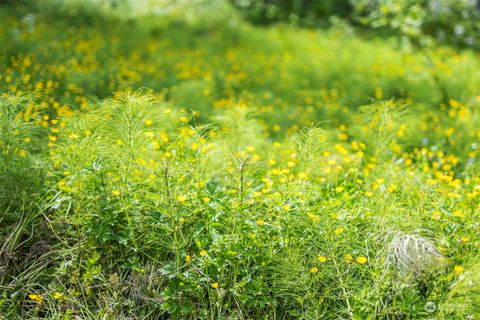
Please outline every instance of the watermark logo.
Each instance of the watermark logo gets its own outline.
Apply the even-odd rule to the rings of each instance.
[[[424,308],[426,312],[431,313],[435,312],[436,308],[436,303],[433,301],[427,301]]]

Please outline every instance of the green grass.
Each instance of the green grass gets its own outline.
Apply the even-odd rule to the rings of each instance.
[[[2,5],[0,35],[4,46],[1,58],[0,147],[0,259],[0,319],[413,319],[478,317],[479,210],[480,188],[479,163],[480,81],[478,53],[443,47],[413,52],[400,49],[395,39],[367,38],[350,29],[306,30],[277,25],[266,29],[246,25],[223,1],[176,9],[154,20],[139,15],[128,18],[115,11],[98,12],[90,7],[38,8],[33,19],[22,6]]]

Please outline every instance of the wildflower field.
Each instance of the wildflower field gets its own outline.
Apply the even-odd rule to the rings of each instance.
[[[280,23],[265,26],[252,23],[228,1],[160,1],[161,12],[111,6],[105,1],[39,1],[0,2],[0,319],[480,319],[480,54],[476,48],[460,48],[446,44],[403,47],[396,35],[386,35],[338,21],[329,27],[316,28]]]

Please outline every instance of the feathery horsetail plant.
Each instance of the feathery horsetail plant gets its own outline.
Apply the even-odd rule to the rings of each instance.
[[[37,128],[33,127],[32,123],[24,121],[23,114],[27,107],[31,109],[32,101],[24,97],[17,97],[12,95],[8,95],[0,99],[0,179],[3,183],[0,186],[0,206],[5,207],[12,205],[23,198],[32,194],[37,190],[36,185],[38,182],[35,167],[35,161],[31,153],[36,151],[34,142]]]
[[[44,212],[38,205],[43,199],[42,181],[44,160],[39,154],[38,143],[40,130],[25,120],[25,114],[34,107],[30,97],[22,97],[11,95],[3,95],[0,99],[0,231],[0,289],[4,296],[9,295],[12,300],[2,301],[12,308],[4,313],[8,317],[14,315],[26,289],[23,285],[33,288],[38,287],[39,280],[50,259],[50,252],[49,235],[47,231],[41,237],[40,215]]]
[[[398,191],[381,186],[385,181],[373,180],[383,192],[372,202],[351,183],[352,179],[365,179],[361,154],[346,161],[340,159],[349,151],[339,144],[329,151],[327,131],[314,127],[289,137],[271,147],[267,145],[255,119],[244,110],[226,112],[216,123],[200,127],[195,124],[195,115],[173,109],[166,103],[155,100],[152,95],[139,93],[123,94],[93,110],[83,111],[68,119],[51,148],[51,173],[48,183],[52,192],[47,207],[49,226],[64,252],[57,255],[55,280],[49,284],[74,313],[94,318],[85,305],[109,317],[156,313],[182,318],[228,316],[246,318],[251,314],[261,314],[266,317],[321,318],[333,313],[348,318],[358,315],[400,315],[406,309],[405,298],[420,293],[426,280],[423,271],[430,262],[442,256],[426,238],[404,234],[394,237],[386,256],[382,258],[385,239],[374,236],[386,228],[383,218],[395,225],[394,216],[384,215],[385,209],[399,210],[397,200],[414,207],[419,203],[407,198],[416,181],[399,183],[406,191]],[[410,284],[397,275],[413,273],[418,278]],[[341,195],[348,204],[342,204],[332,193]],[[399,269],[396,274],[385,263]],[[377,214],[366,213],[368,207]]]
[[[280,154],[276,161],[291,169],[277,179],[275,166],[272,175],[262,178],[267,172],[265,166],[275,164],[259,161],[269,152],[254,146],[262,146],[261,137],[249,130],[253,120],[242,111],[228,113],[209,129],[193,127],[186,113],[176,114],[168,106],[144,96],[125,95],[72,121],[73,127],[67,126],[54,152],[60,181],[57,185],[63,195],[68,194],[73,205],[65,217],[75,229],[66,230],[87,237],[82,255],[92,249],[99,252],[99,257],[86,259],[88,272],[83,286],[97,288],[103,272],[97,264],[112,265],[126,279],[142,279],[141,275],[148,272],[154,280],[148,289],[145,282],[135,288],[136,294],[144,297],[140,304],[147,306],[159,293],[162,301],[156,308],[179,317],[195,314],[220,316],[228,312],[243,318],[253,309],[279,305],[285,305],[284,313],[294,317],[302,316],[320,317],[334,311],[348,317],[359,312],[358,303],[353,297],[359,293],[355,281],[375,282],[369,275],[370,264],[362,265],[374,257],[375,248],[382,244],[362,237],[349,243],[343,236],[346,227],[373,231],[376,225],[366,226],[357,207],[345,208],[326,216],[322,212],[338,209],[335,198],[325,202],[332,187],[339,193],[342,176],[333,178],[314,167],[318,161],[337,161],[323,154],[324,132],[314,127],[284,142],[290,149],[286,155]],[[422,237],[401,237],[394,239],[393,252],[401,268],[419,254],[436,254]],[[290,276],[284,275],[283,266],[279,260],[285,254],[288,260],[295,251],[309,253],[298,259],[299,269],[286,268]],[[346,174],[358,175],[360,162],[344,163]],[[383,313],[398,312],[398,293],[394,292],[393,312],[384,306]],[[323,191],[308,181],[327,183]],[[294,289],[301,278],[305,283],[305,290]],[[387,118],[383,117],[386,129],[393,131]],[[321,264],[308,271],[313,260]],[[249,122],[249,126],[241,126],[241,121]],[[199,308],[201,304],[209,305],[208,309]],[[231,116],[237,118],[234,127]],[[180,122],[173,120],[181,115]]]

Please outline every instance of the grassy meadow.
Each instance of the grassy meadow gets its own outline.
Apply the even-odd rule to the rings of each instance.
[[[423,48],[400,48],[397,38],[377,35],[339,23],[327,29],[302,28],[279,23],[265,28],[248,23],[225,1],[185,3],[153,15],[143,12],[128,15],[95,2],[36,7],[0,4],[0,319],[461,319],[480,319],[480,53],[443,46]]]

